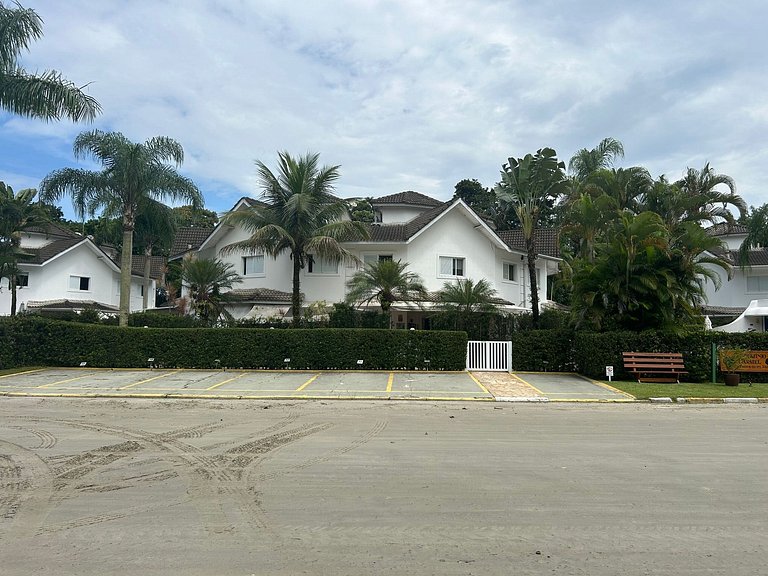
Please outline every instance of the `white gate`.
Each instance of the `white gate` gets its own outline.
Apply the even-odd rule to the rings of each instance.
[[[489,371],[511,371],[512,367],[512,345],[511,341],[469,341],[467,347],[466,370]]]

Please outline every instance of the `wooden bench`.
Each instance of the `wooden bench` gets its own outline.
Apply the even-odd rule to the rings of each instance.
[[[623,352],[624,369],[633,375],[640,382],[679,382],[680,375],[687,374],[684,363],[682,353],[652,352]]]

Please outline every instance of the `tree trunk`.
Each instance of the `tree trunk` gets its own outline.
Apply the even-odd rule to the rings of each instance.
[[[150,242],[145,249],[144,273],[143,280],[144,293],[143,296],[143,310],[146,311],[148,307],[150,286],[151,262],[153,248]],[[153,306],[154,308],[154,301]]]
[[[119,326],[128,326],[128,318],[130,311],[131,287],[132,251],[133,237],[133,220],[129,215],[125,215],[123,226],[123,238],[121,258],[120,291],[119,316]]]
[[[529,276],[529,280],[531,296],[532,316],[532,325],[535,330],[539,325],[539,308],[538,285],[536,275],[536,270],[535,266],[536,256],[535,247],[533,239],[526,239],[527,255],[527,261]]]
[[[15,272],[12,272],[9,277],[9,285],[11,293],[11,303],[10,316],[12,317],[16,315],[17,303],[17,283],[16,276]]]
[[[300,272],[301,268],[301,262],[298,253],[293,253],[293,273],[292,296],[292,309],[293,307],[292,324],[294,328],[299,327],[301,316]]]

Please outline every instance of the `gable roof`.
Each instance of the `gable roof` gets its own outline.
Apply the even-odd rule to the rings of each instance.
[[[23,248],[24,252],[34,255],[33,258],[21,260],[20,264],[36,264],[41,265],[71,248],[79,244],[87,241],[87,239],[81,236],[72,236],[74,237],[60,238],[55,240],[39,248]]]
[[[208,237],[214,228],[183,227],[178,230],[169,253],[169,259],[173,259],[183,255],[188,251],[197,249]]]
[[[418,232],[428,225],[451,207],[451,203],[448,202],[444,203],[440,203],[436,206],[405,223],[389,224],[369,224],[370,241],[379,242],[406,242]]]
[[[705,229],[710,236],[720,236],[732,234],[747,234],[748,232],[746,226],[739,224],[718,223]]]
[[[443,204],[443,202],[417,192],[408,190],[382,197],[372,199],[370,203],[374,206],[379,205],[409,205],[425,207],[435,207]]]
[[[556,258],[560,258],[559,243],[559,230],[550,228],[539,228],[534,231],[535,239],[535,244],[538,254]],[[498,235],[509,248],[518,251],[526,252],[525,239],[522,229],[511,229],[513,230],[497,231]]]
[[[39,225],[35,225],[25,229],[22,233],[29,233],[42,234],[51,237],[69,238],[73,237],[84,238],[81,234],[74,232],[68,228],[55,222],[49,222]]]
[[[150,278],[159,279],[163,277],[165,273],[166,262],[164,257],[160,256],[151,256],[150,273]],[[144,273],[145,255],[133,255],[132,260],[132,275],[143,277]]]

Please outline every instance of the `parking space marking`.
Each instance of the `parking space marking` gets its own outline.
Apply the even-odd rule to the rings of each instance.
[[[234,377],[230,378],[212,386],[205,389],[206,390],[213,390],[227,383],[231,382],[240,378],[246,375],[247,374],[246,372],[242,372],[242,373]]]
[[[135,387],[145,383],[176,374],[182,370],[176,370],[174,371],[163,374],[150,378],[125,386],[117,388],[117,390],[123,390]]]
[[[94,375],[91,371],[90,373],[84,375],[66,379],[38,386],[35,388],[48,388],[56,385],[73,381],[88,377]]]
[[[2,375],[1,374],[0,379],[16,376],[24,375],[42,371],[46,369],[44,368],[39,368],[41,369],[36,369],[19,372]]]
[[[394,372],[390,372],[388,378],[386,390],[387,394],[392,392],[392,388],[394,377]]]
[[[547,395],[535,386],[528,382],[522,378],[517,374],[513,374],[511,375],[522,383],[530,387],[538,393],[542,395],[543,396],[547,396]]]
[[[320,376],[320,373],[315,373],[310,379],[305,382],[298,388],[293,392],[299,392],[303,390],[308,386],[315,380]]]
[[[487,389],[472,373],[473,372],[467,372],[472,380],[476,383],[485,394],[489,394],[490,396],[490,392]]]

